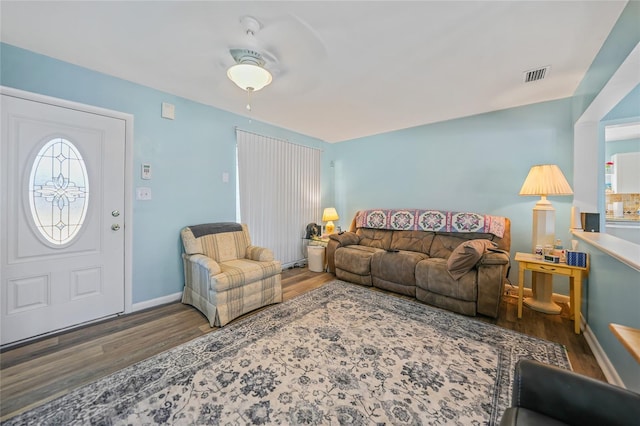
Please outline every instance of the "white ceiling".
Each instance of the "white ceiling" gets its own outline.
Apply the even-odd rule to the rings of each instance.
[[[330,142],[335,142],[502,109],[572,96],[627,2],[610,0],[602,1],[344,1],[234,2],[212,1],[37,2],[1,0],[0,7],[0,38],[3,42],[291,130]],[[274,72],[274,82],[252,96],[252,112],[246,111],[246,94],[226,78],[226,69],[231,63],[228,47],[244,47],[247,42],[239,21],[245,15],[255,16],[264,26],[256,35],[258,47],[278,61],[268,65]],[[550,65],[546,79],[524,84],[523,72]]]

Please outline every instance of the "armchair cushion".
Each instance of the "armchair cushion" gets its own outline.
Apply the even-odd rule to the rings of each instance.
[[[246,259],[239,259],[230,261],[221,264],[222,273],[213,277],[212,288],[219,292],[234,288],[240,287],[246,284],[261,280],[281,273],[281,267],[280,262],[274,261],[264,262],[254,261]]]

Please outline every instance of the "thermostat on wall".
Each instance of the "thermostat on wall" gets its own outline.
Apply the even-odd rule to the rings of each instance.
[[[149,164],[142,164],[141,167],[141,179],[146,180],[150,180],[151,178],[152,173],[151,170],[151,165]]]

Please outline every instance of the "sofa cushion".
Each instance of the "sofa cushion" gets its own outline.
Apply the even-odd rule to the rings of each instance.
[[[408,251],[391,252],[381,251],[372,255],[371,264],[371,273],[375,278],[379,278],[387,282],[408,286],[415,286],[415,267],[419,261],[428,258],[426,254]],[[374,279],[372,284],[376,285],[376,280]]]
[[[335,253],[335,261],[336,269],[341,269],[359,275],[370,275],[371,271],[371,258],[375,252],[384,251],[378,248],[359,245],[352,245],[338,248]]]
[[[358,228],[356,232],[360,239],[359,245],[363,246],[372,247],[385,250],[390,248],[393,231],[385,230],[374,229],[364,228]]]
[[[391,248],[393,249],[409,251],[428,254],[435,235],[433,232],[419,231],[393,231],[391,243]]]
[[[447,269],[453,278],[457,280],[464,275],[476,265],[483,255],[487,248],[495,248],[496,244],[491,241],[484,239],[464,241],[456,247],[447,260]]]
[[[476,301],[478,297],[477,284],[477,274],[472,271],[467,273],[457,280],[453,279],[447,269],[447,260],[439,258],[430,258],[421,261],[417,264],[415,270],[416,286],[421,288],[430,292],[465,301]]]

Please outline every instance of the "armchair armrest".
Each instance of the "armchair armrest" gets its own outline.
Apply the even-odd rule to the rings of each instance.
[[[202,254],[197,254],[191,255],[183,254],[184,259],[205,269],[209,272],[209,275],[216,275],[222,272],[219,264],[213,259],[209,257]]]
[[[512,398],[512,406],[502,419],[501,425],[516,424],[526,424],[535,417],[542,415],[570,425],[600,424],[605,425],[624,425],[635,424],[640,417],[640,394],[557,367],[526,359],[522,359],[517,363],[514,379]],[[514,408],[526,410],[534,414],[514,415]]]
[[[246,258],[251,260],[258,261],[274,261],[274,255],[272,250],[267,248],[257,246],[249,245],[246,250]]]

